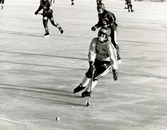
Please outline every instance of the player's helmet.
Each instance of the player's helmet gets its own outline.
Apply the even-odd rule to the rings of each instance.
[[[41,2],[45,3],[49,0],[41,0]]]
[[[98,38],[100,42],[105,42],[107,40],[111,33],[111,29],[109,28],[102,27],[102,29],[101,27],[98,33]]]
[[[98,6],[99,5],[102,3],[102,0],[98,0],[96,1]]]
[[[103,3],[102,3],[98,5],[97,4],[97,9],[98,13],[103,13],[105,9],[105,7]]]

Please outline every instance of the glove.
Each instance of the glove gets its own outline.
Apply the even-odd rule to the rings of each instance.
[[[38,11],[36,11],[35,14],[36,16],[38,13]]]
[[[95,26],[94,26],[90,29],[93,31],[95,31],[97,27]]]
[[[116,81],[118,77],[118,73],[117,73],[116,69],[112,69],[113,74],[113,78],[115,82]]]
[[[95,69],[94,63],[95,62],[91,61],[89,63],[89,71],[91,72],[95,71],[96,67]]]

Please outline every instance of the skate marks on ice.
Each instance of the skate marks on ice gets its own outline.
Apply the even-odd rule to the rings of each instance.
[[[13,97],[20,99],[20,98],[23,99],[35,100],[37,101],[44,102],[61,105],[78,106],[82,105],[79,103],[81,102],[77,102],[76,98],[71,91],[65,90],[67,87],[67,85],[55,85],[54,88],[47,88],[50,86],[42,86],[38,87],[26,86],[22,86],[10,84],[2,84],[1,82],[0,87],[0,88],[2,91],[3,94],[3,91],[9,95],[11,95]],[[11,90],[13,91],[10,91]]]

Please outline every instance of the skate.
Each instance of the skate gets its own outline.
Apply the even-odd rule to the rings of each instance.
[[[44,37],[49,37],[49,32],[46,32],[44,35]]]
[[[134,12],[133,8],[132,10],[131,8],[131,12]]]
[[[64,31],[63,30],[60,26],[59,29],[59,30],[62,35]]]
[[[74,93],[76,93],[86,88],[81,85],[83,84],[81,84],[75,88],[73,92]]]
[[[86,90],[86,92],[85,90],[82,94],[82,97],[90,97],[91,95],[91,93]]]

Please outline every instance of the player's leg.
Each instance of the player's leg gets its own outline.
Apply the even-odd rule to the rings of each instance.
[[[88,86],[90,79],[90,78],[86,76],[86,73],[81,83],[74,89],[73,93],[76,93],[81,91],[87,87],[85,86]]]
[[[130,9],[130,4],[128,2],[127,6],[128,4],[128,12],[132,11]]]
[[[97,85],[98,81],[99,80],[92,80],[91,82],[91,79],[88,85],[89,87],[82,93],[82,97],[90,97],[91,96],[91,92],[92,92],[94,87]]]
[[[125,5],[124,9],[128,9],[128,6],[126,1],[125,0]]]
[[[86,71],[85,76],[82,82],[74,89],[73,93],[76,93],[86,88],[88,85],[92,77],[92,70],[89,68],[87,72]],[[95,64],[95,63],[94,62],[94,64]]]
[[[71,5],[74,5],[74,0],[71,0]]]
[[[48,16],[50,20],[52,25],[59,29],[59,30],[62,35],[63,31],[63,30],[60,26],[55,20],[53,16],[53,12],[49,14],[48,15]]]
[[[45,37],[49,36],[48,21],[48,17],[44,15],[43,18],[43,24],[45,31],[44,37],[45,35]]]
[[[117,60],[121,62],[120,52],[119,49],[120,51],[119,46],[117,40],[117,31],[112,29],[110,37],[111,37],[111,41],[115,48],[117,53]]]
[[[134,11],[132,8],[132,4],[130,4],[130,8],[131,12],[135,12]]]
[[[89,84],[85,91],[82,93],[82,97],[90,96],[90,95],[94,88],[97,84],[98,83],[98,79],[96,77],[101,74],[110,66],[110,62],[102,62],[96,59],[95,61],[95,65],[96,69],[94,72],[92,79],[93,77],[93,79],[89,81]]]

